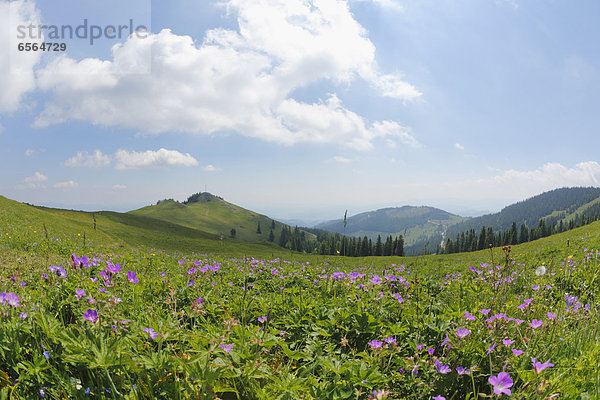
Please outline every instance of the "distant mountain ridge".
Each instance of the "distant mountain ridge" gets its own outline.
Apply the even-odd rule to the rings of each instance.
[[[580,215],[594,215],[600,212],[600,187],[574,187],[551,190],[505,207],[500,212],[471,218],[458,216],[436,208],[423,206],[419,207],[409,206],[387,208],[361,213],[347,218],[345,233],[350,236],[366,236],[372,240],[379,236],[403,234],[405,242],[406,255],[414,255],[434,251],[446,240],[471,229],[478,231],[484,226],[497,232],[509,229],[514,222],[517,226],[525,225],[529,228],[536,227],[541,219],[550,225],[562,221],[566,224]],[[344,219],[339,219],[320,224],[315,227],[326,231],[340,233],[344,232]]]
[[[379,235],[383,237],[403,235],[405,243],[405,251],[407,255],[413,254],[431,245],[435,248],[441,240],[449,226],[462,222],[465,218],[450,213],[433,207],[421,206],[405,206],[401,207],[385,208],[379,210],[361,213],[347,218],[345,233],[350,236],[362,237],[366,236],[374,241]],[[344,220],[340,219],[317,225],[316,228],[331,232],[344,233]]]

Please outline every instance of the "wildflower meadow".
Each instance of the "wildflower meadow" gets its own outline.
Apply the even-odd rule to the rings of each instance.
[[[430,258],[351,259],[284,253],[271,257],[233,256],[126,246],[94,241],[75,232],[47,233],[44,226],[12,224],[3,219],[0,234],[0,399],[49,399],[148,398],[179,399],[369,399],[600,398],[600,325],[598,319],[600,251],[586,245],[587,239],[571,240],[571,247],[558,249],[542,243],[537,252],[521,247],[498,249],[480,253],[487,261],[446,257],[443,264]]]

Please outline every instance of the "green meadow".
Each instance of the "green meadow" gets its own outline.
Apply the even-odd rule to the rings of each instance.
[[[482,399],[487,398],[600,399],[600,329],[598,298],[600,294],[600,222],[513,247],[447,255],[349,258],[295,253],[265,241],[247,241],[253,227],[237,220],[240,237],[232,238],[207,222],[178,224],[153,218],[151,213],[80,212],[29,206],[0,197],[0,399],[124,399]],[[221,226],[232,226],[233,220],[222,220]]]

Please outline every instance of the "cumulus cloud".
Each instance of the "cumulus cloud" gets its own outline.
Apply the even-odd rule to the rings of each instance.
[[[461,150],[461,151],[465,149],[463,145],[459,143],[455,143],[454,145],[455,149],[460,150]]]
[[[15,34],[19,25],[27,26],[31,24],[38,25],[40,21],[40,14],[34,3],[22,0],[10,1],[0,0],[0,46],[0,92],[0,113],[10,113],[16,111],[21,103],[25,94],[35,88],[35,82],[34,67],[40,60],[42,52],[34,52],[18,51],[18,42]],[[40,42],[40,39],[27,39],[27,42]]]
[[[526,187],[531,186],[546,190],[553,188],[564,186],[598,186],[600,179],[600,164],[594,161],[580,162],[573,168],[566,167],[559,163],[547,163],[537,169],[528,171],[508,170],[491,178],[477,181],[486,184],[515,185],[518,187]]]
[[[368,121],[345,107],[335,94],[330,94],[323,100],[312,103],[299,102],[291,97],[293,91],[304,86],[327,80],[337,83],[349,83],[358,78],[368,81],[385,96],[406,100],[416,99],[421,93],[396,73],[381,73],[375,60],[375,47],[368,38],[365,29],[353,18],[346,1],[262,0],[229,0],[224,3],[229,13],[237,15],[238,30],[217,28],[207,31],[202,43],[195,43],[191,37],[175,35],[168,29],[141,39],[133,36],[124,43],[113,47],[111,61],[89,58],[77,61],[62,54],[37,73],[39,87],[55,95],[35,121],[35,125],[41,127],[72,120],[88,121],[94,124],[126,127],[148,134],[175,132],[210,134],[233,131],[248,136],[289,145],[305,142],[332,143],[363,149],[370,148],[374,139],[381,137],[397,137],[402,143],[415,144],[416,140],[396,121]],[[151,64],[150,74],[124,73],[149,60]]]
[[[65,166],[70,167],[106,167],[110,165],[111,161],[111,157],[102,153],[100,150],[95,150],[91,155],[86,151],[82,151],[78,152],[76,156],[72,157],[65,161]]]
[[[52,186],[55,188],[61,188],[66,189],[71,188],[75,188],[79,186],[79,183],[71,180],[70,181],[62,182],[57,183]]]
[[[157,151],[152,151],[150,150],[143,152],[128,151],[120,149],[115,153],[116,169],[157,168],[175,166],[185,166],[189,167],[198,165],[198,161],[188,153],[184,154],[177,151],[162,148]]]
[[[33,189],[42,187],[42,183],[48,180],[48,177],[43,174],[39,172],[35,172],[34,175],[25,178],[24,181],[25,185],[18,185],[19,190],[20,189],[27,188]]]
[[[117,190],[123,190],[127,188],[127,186],[119,184],[116,184],[112,186],[112,189]]]
[[[218,168],[210,164],[204,167],[203,166],[203,171],[210,172],[214,172],[218,171]]]
[[[189,167],[198,165],[198,161],[188,153],[184,154],[178,151],[161,148],[156,151],[150,150],[143,152],[128,151],[121,149],[117,150],[113,156],[104,154],[100,150],[96,150],[91,154],[86,151],[79,151],[76,156],[72,157],[65,161],[64,165],[68,167],[110,167],[112,164],[117,169],[157,168],[175,166],[184,166]]]

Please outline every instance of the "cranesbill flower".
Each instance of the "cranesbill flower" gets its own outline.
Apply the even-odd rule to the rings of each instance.
[[[476,318],[468,312],[466,310],[464,314],[465,319],[470,320],[476,320]]]
[[[443,396],[440,395],[433,397],[433,400],[445,400],[447,399]]]
[[[520,356],[520,355],[524,354],[524,351],[515,349],[511,349],[512,353],[516,356]]]
[[[532,362],[534,369],[535,373],[537,374],[545,369],[549,367],[553,367],[555,365],[551,363],[549,358],[545,363],[541,363],[537,361],[536,362],[536,358],[532,358]]]
[[[23,320],[24,320],[28,317],[28,313],[22,312],[20,315],[20,319]]]
[[[552,320],[556,318],[557,316],[557,314],[550,312],[549,311],[546,315],[548,318]]]
[[[228,345],[222,344],[220,346],[225,352],[226,353],[230,353],[231,350],[233,346],[232,344]]]
[[[259,317],[258,320],[261,324],[262,323],[266,322],[267,318],[266,316],[261,316],[263,317]]]
[[[502,341],[503,343],[506,347],[510,347],[515,341],[516,340],[507,339],[505,339]]]
[[[109,261],[107,261],[107,272],[111,274],[115,274],[122,270],[122,268],[119,263],[115,264],[113,264]]]
[[[84,315],[84,318],[89,321],[93,323],[95,323],[98,319],[98,315],[97,310],[93,309],[88,309]]]
[[[538,319],[533,319],[530,323],[529,325],[533,328],[535,329],[541,327],[543,325],[543,321],[537,320]]]
[[[496,347],[497,344],[495,343],[489,347],[487,351],[486,356],[493,352]]]
[[[150,338],[151,337],[152,339],[156,339],[156,338],[158,335],[157,331],[156,333],[152,328],[142,328],[142,330],[146,332]]]
[[[371,349],[381,348],[383,344],[383,342],[381,341],[377,341],[375,339],[368,343],[370,345]]]
[[[504,394],[511,395],[510,387],[513,385],[513,381],[508,373],[504,372],[500,372],[497,376],[490,376],[488,381],[494,388],[494,393],[499,395]]]
[[[438,368],[438,372],[441,374],[446,374],[450,372],[451,372],[451,368],[447,365],[439,365]]]
[[[6,293],[5,300],[10,306],[17,307],[19,306],[19,298],[15,293],[11,292],[7,294]]]
[[[127,276],[128,280],[132,283],[138,283],[139,281],[139,280],[136,275],[136,273],[132,271],[128,271]]]
[[[433,355],[435,351],[435,349],[433,348],[428,348],[427,351],[429,354],[429,355]]]
[[[84,297],[85,295],[85,290],[83,289],[76,289],[75,292],[78,299],[80,299]]]
[[[384,340],[386,343],[391,345],[396,343],[396,338],[394,337],[387,337],[389,338],[385,338]]]
[[[492,309],[483,309],[479,311],[484,315],[487,315],[491,310]]]
[[[457,330],[456,335],[461,338],[463,338],[470,334],[471,331],[469,329],[461,328]]]

